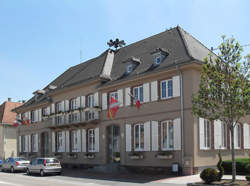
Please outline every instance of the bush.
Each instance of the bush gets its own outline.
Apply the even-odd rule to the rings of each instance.
[[[247,177],[246,175],[246,180],[250,182],[250,175],[248,175]]]
[[[219,174],[215,169],[211,168],[206,168],[208,169],[205,169],[201,172],[200,177],[206,184],[209,184],[215,181],[217,181],[218,177],[218,173]]]
[[[247,164],[245,167],[246,170],[249,175],[250,173],[250,164]]]
[[[250,164],[250,158],[247,158],[243,159],[236,159],[236,171],[238,175],[239,173],[242,174],[246,175],[248,172],[250,170],[245,167],[249,164]],[[232,172],[232,161],[230,160],[226,160],[228,161],[223,161],[222,163],[222,167],[223,167],[225,172],[229,174],[233,173]]]
[[[219,171],[217,180],[220,181],[221,181],[222,178],[224,174],[224,168],[222,166],[222,159],[220,151],[218,154],[219,158],[219,162],[217,163],[217,167]]]

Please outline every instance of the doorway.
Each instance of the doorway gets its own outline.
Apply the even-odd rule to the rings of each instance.
[[[120,127],[116,125],[112,125],[107,127],[108,149],[108,163],[120,163]]]

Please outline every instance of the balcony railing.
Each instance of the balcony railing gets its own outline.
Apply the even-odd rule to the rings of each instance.
[[[79,110],[71,112],[65,113],[55,114],[48,117],[44,117],[43,119],[46,126],[50,127],[62,126],[66,125],[82,123],[87,123],[93,121],[99,120],[99,117],[100,115],[98,110],[84,111],[77,111]]]

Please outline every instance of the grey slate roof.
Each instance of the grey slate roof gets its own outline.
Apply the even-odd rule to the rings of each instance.
[[[156,69],[160,70],[172,65],[179,64],[192,60],[203,61],[203,58],[207,56],[211,51],[202,44],[188,33],[178,26],[174,28],[142,40],[121,48],[117,51],[115,51],[114,60],[111,72],[111,80],[101,85],[103,86],[111,84],[133,78],[138,75],[145,73],[153,73]],[[58,90],[59,89],[72,86],[88,80],[99,78],[102,72],[108,50],[107,50],[97,57],[80,64],[72,67],[67,70],[61,75],[49,84],[46,88],[50,85],[56,85]],[[153,58],[151,53],[158,48],[162,48],[166,49],[169,53],[162,63],[157,67],[153,69],[151,68],[153,63]],[[124,75],[126,70],[126,66],[127,64],[123,62],[127,60],[132,57],[139,58],[141,62],[136,68],[133,72],[128,75]],[[46,95],[42,95],[36,102],[34,97],[24,104],[22,107],[39,103],[46,102],[47,100]]]

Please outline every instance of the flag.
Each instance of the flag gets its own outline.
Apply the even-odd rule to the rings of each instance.
[[[29,119],[25,116],[23,118],[22,124],[24,125],[28,125],[30,123]]]
[[[141,105],[141,104],[140,100],[136,99],[134,96],[129,93],[127,94],[134,100],[136,100],[135,103],[138,110],[140,109]]]
[[[16,119],[13,124],[13,126],[17,127],[18,126],[22,125],[22,121],[18,119]]]
[[[113,119],[115,118],[117,110],[119,109],[120,103],[113,97],[111,97],[109,106],[107,116],[108,118]]]

